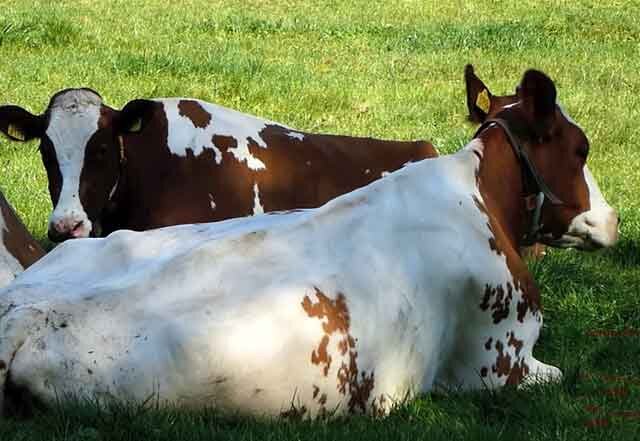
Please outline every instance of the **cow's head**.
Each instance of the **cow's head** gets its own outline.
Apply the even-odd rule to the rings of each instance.
[[[43,114],[35,115],[18,106],[0,106],[0,130],[12,140],[24,142],[37,138],[41,140],[39,148],[48,177],[49,191],[54,209],[50,216],[48,233],[51,240],[59,242],[67,239],[100,235],[100,217],[116,189],[120,176],[121,147],[118,136],[131,128],[129,121],[122,117],[123,112],[119,112],[103,104],[101,96],[91,89],[64,89],[53,96]]]
[[[617,241],[619,218],[615,210],[608,205],[586,164],[589,151],[589,142],[583,130],[567,115],[556,101],[556,89],[553,81],[541,72],[531,70],[526,73],[514,95],[494,96],[485,85],[475,74],[472,65],[467,65],[465,73],[469,119],[477,123],[482,123],[491,118],[499,118],[507,121],[523,144],[543,180],[555,195],[561,200],[563,204],[553,204],[547,199],[542,206],[541,217],[541,229],[538,240],[550,246],[571,247],[588,250],[612,246]]]

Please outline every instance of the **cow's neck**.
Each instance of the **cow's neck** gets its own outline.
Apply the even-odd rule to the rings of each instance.
[[[491,127],[479,135],[484,147],[478,173],[478,185],[494,230],[498,242],[515,250],[519,250],[522,239],[526,231],[527,219],[523,195],[523,187],[522,170],[518,160],[502,129],[498,127]]]
[[[540,293],[533,278],[520,254],[520,250],[528,219],[523,192],[522,168],[502,129],[498,127],[492,127],[480,133],[480,139],[484,145],[477,177],[479,189],[484,201],[486,212],[494,235],[489,244],[496,253],[505,257],[507,267],[513,279],[514,287],[522,293],[522,299],[518,304],[518,320],[522,322],[528,311],[537,315],[541,309]]]

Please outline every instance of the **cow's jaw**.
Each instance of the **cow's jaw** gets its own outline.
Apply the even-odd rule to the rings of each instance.
[[[580,214],[573,219],[570,224],[567,232],[558,239],[551,239],[547,242],[553,246],[565,248],[575,248],[583,250],[593,250],[614,246],[618,239],[619,229],[619,218],[617,212],[610,206],[606,202],[593,176],[585,164],[584,171],[584,175],[589,189],[590,209]]]
[[[84,161],[86,146],[92,135],[97,131],[100,114],[100,104],[97,97],[82,91],[60,97],[60,102],[51,108],[50,119],[46,133],[54,147],[58,165],[62,179],[62,186],[57,203],[49,219],[49,229],[54,236],[72,238],[88,237],[92,230],[92,225],[80,199],[80,179]]]

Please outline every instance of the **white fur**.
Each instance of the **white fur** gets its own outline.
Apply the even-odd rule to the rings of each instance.
[[[311,364],[311,355],[325,334],[322,320],[308,316],[301,304],[305,296],[316,302],[315,286],[332,299],[343,293],[350,315],[350,334],[356,341],[358,375],[375,373],[375,385],[367,402],[369,411],[375,398],[386,397],[381,410],[411,394],[442,387],[484,388],[501,386],[507,379],[491,373],[483,380],[477,372],[481,365],[495,359],[495,351],[482,347],[487,338],[504,339],[508,330],[525,342],[521,352],[535,374],[551,377],[558,370],[534,360],[531,352],[541,327],[541,316],[528,312],[522,324],[515,319],[515,305],[522,295],[516,290],[508,318],[494,326],[489,313],[478,308],[485,286],[513,281],[503,258],[490,249],[487,219],[473,201],[473,196],[481,200],[475,177],[479,160],[468,147],[456,154],[414,163],[365,187],[342,196],[317,209],[228,220],[220,223],[177,226],[143,232],[119,231],[104,239],[66,241],[20,276],[0,294],[0,356],[10,367],[0,374],[0,402],[7,371],[15,383],[27,388],[37,397],[50,402],[70,392],[89,397],[143,400],[155,393],[161,404],[169,402],[192,407],[210,406],[243,413],[276,415],[292,405],[305,406],[312,416],[322,411],[313,390],[326,394],[326,409],[345,413],[350,396],[339,393],[336,380],[341,365],[349,363],[348,355],[342,355],[337,345],[342,333],[333,334],[326,349],[333,358],[326,377],[321,366]],[[514,348],[505,346],[505,352],[515,361]],[[483,148],[478,139],[470,147]]]
[[[81,203],[79,195],[80,176],[84,163],[85,148],[88,141],[98,128],[101,101],[96,95],[87,91],[78,90],[59,96],[53,104],[50,114],[50,120],[46,133],[53,144],[61,175],[63,179],[61,193],[57,204],[49,218],[50,225],[64,225],[68,231],[79,222],[83,222],[83,226],[75,232],[80,237],[87,237],[91,231],[92,225]]]
[[[300,141],[301,141],[304,139],[304,135],[303,133],[290,131],[286,134],[291,138],[296,139]]]
[[[254,197],[253,215],[262,214],[264,213],[264,210],[260,200],[259,192],[259,188],[257,183],[254,183],[253,189]]]
[[[613,246],[617,242],[619,233],[618,224],[618,216],[616,212],[605,200],[595,179],[586,165],[584,167],[584,175],[589,191],[590,209],[574,218],[571,223],[566,234],[554,245],[559,246],[569,246],[584,249],[594,249]]]
[[[252,155],[248,147],[251,139],[260,147],[267,148],[267,143],[260,137],[260,132],[267,126],[275,123],[214,104],[185,98],[166,98],[155,100],[163,104],[169,123],[168,145],[171,152],[180,156],[186,156],[186,149],[191,148],[196,156],[200,154],[204,148],[214,149],[216,161],[219,165],[223,160],[221,151],[212,141],[213,135],[234,137],[238,146],[228,149],[238,161],[245,162],[251,170],[262,170],[266,168],[265,164],[259,159]],[[212,116],[211,121],[206,128],[196,128],[189,118],[180,115],[178,105],[183,99],[197,102],[200,106]]]

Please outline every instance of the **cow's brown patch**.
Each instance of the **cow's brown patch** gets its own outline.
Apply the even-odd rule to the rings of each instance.
[[[511,356],[507,353],[506,355],[504,352],[504,347],[503,343],[498,339],[495,344],[495,348],[498,353],[495,364],[492,367],[492,371],[499,377],[509,375],[511,368]]]
[[[25,269],[44,256],[45,252],[44,250],[28,231],[2,193],[0,191],[0,214],[4,220],[5,226],[2,238],[4,246],[7,250],[20,264]]]
[[[212,142],[222,153],[226,153],[230,149],[237,147],[237,140],[233,137],[229,136],[217,135],[214,134],[212,137]]]
[[[328,354],[327,349],[330,340],[328,335],[324,335],[317,349],[314,350],[311,355],[311,362],[316,365],[324,365],[323,371],[325,376],[327,376],[331,365],[332,357]]]
[[[520,340],[515,337],[515,333],[513,331],[508,334],[509,338],[506,345],[514,347],[516,351],[514,355],[519,356],[521,350],[524,344],[523,340]]]
[[[508,375],[506,383],[507,385],[516,386],[520,384],[524,378],[529,372],[529,368],[527,364],[526,364],[522,358],[514,363]]]
[[[338,293],[335,300],[331,299],[316,287],[313,288],[317,300],[315,303],[306,295],[301,303],[303,309],[309,317],[323,320],[322,327],[324,333],[317,347],[311,352],[311,363],[322,366],[324,376],[328,376],[331,365],[332,358],[327,349],[333,335],[337,333],[340,337],[337,346],[339,354],[347,359],[341,363],[336,375],[338,393],[350,396],[347,405],[349,412],[361,411],[366,412],[368,402],[375,384],[373,371],[369,373],[359,370],[357,361],[358,355],[356,349],[357,341],[350,333],[351,320],[345,297],[342,293]],[[323,393],[318,400],[321,415],[325,410],[327,395]],[[316,399],[320,393],[320,389],[314,385],[313,390],[313,398]]]
[[[358,408],[362,413],[366,412],[367,403],[375,384],[373,371],[369,374],[363,371],[359,371],[357,363],[358,354],[354,349],[349,350],[348,363],[343,362],[338,372],[338,391],[344,395],[349,392],[348,410],[352,413]]]
[[[191,120],[194,126],[198,128],[206,128],[209,124],[212,118],[211,114],[204,109],[201,104],[196,101],[190,100],[181,100],[178,104],[179,114]]]
[[[506,294],[502,284],[492,288],[489,284],[487,284],[479,307],[483,310],[487,310],[491,307],[493,320],[494,324],[497,324],[508,317],[510,310],[510,306],[513,295],[513,287],[508,283]],[[493,297],[494,299],[493,303],[490,302]]]
[[[523,345],[523,341],[516,338],[514,332],[512,331],[507,333],[508,340],[506,345],[515,348],[515,360],[513,360],[510,354],[506,353],[504,344],[500,340],[496,340],[495,347],[497,354],[495,364],[492,365],[492,372],[499,377],[507,376],[506,385],[516,385],[520,384],[522,380],[529,372],[529,367],[525,362],[523,357],[518,357]],[[483,371],[481,368],[481,375],[484,376]]]
[[[342,293],[338,293],[335,301],[330,299],[317,288],[314,287],[316,298],[318,299],[317,303],[312,303],[308,296],[305,296],[302,303],[303,308],[310,318],[326,319],[322,325],[325,334],[330,335],[337,331],[344,334],[348,333],[350,325],[350,318],[348,309],[346,303],[345,297]]]

